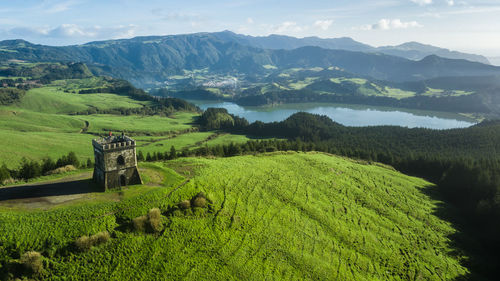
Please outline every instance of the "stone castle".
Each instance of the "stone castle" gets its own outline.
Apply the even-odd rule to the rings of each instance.
[[[121,136],[113,136],[111,134],[107,137],[93,140],[92,142],[94,150],[95,164],[93,175],[94,181],[102,186],[104,190],[128,185],[139,184],[143,184],[137,168],[136,147],[136,141],[122,134]]]

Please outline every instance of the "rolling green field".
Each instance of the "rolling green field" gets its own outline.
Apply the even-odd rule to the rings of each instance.
[[[196,115],[192,113],[177,113],[174,117],[151,116],[142,116],[132,115],[128,116],[112,115],[102,115],[98,114],[92,115],[81,115],[74,118],[77,119],[89,122],[89,132],[101,134],[111,131],[115,131],[119,132],[124,131],[129,133],[146,134],[163,134],[192,128],[192,124]]]
[[[44,113],[72,113],[86,110],[90,107],[94,107],[100,109],[106,109],[123,107],[124,108],[131,108],[140,107],[148,102],[137,101],[125,96],[113,94],[100,93],[98,94],[83,94],[67,93],[55,87],[42,87],[29,90],[19,106],[21,108]]]
[[[150,183],[144,186],[133,186],[121,191],[88,194],[81,200],[40,211],[1,206],[0,220],[4,231],[0,232],[0,242],[3,248],[0,271],[4,273],[26,251],[35,250],[43,253],[45,270],[34,278],[47,280],[97,280],[324,280],[453,280],[469,272],[459,264],[461,257],[454,256],[447,237],[456,232],[449,224],[434,215],[435,210],[442,202],[431,200],[424,192],[434,186],[421,179],[406,176],[379,164],[371,165],[321,153],[275,153],[263,155],[212,159],[188,158],[142,165],[144,178]],[[130,221],[155,207],[160,208],[165,229],[155,234],[148,234],[134,231]],[[111,232],[111,241],[84,252],[76,250],[73,243],[80,236],[94,234],[101,231]],[[191,198],[201,190],[213,203],[209,209],[189,209],[170,212],[177,203]]]
[[[148,103],[113,94],[78,94],[65,91],[67,89],[79,89],[98,86],[103,80],[95,78],[60,80],[54,82],[51,86],[31,89],[22,99],[20,103],[7,106],[0,106],[0,138],[5,146],[0,155],[0,165],[5,163],[8,168],[18,168],[22,158],[39,161],[45,157],[56,159],[71,151],[75,152],[80,161],[85,161],[89,158],[93,160],[93,154],[91,140],[100,136],[107,135],[109,131],[119,134],[123,131],[137,139],[138,143],[138,149],[144,153],[164,152],[169,150],[172,145],[179,151],[185,148],[192,149],[204,144],[213,145],[234,142],[246,142],[249,138],[238,135],[218,135],[214,132],[198,132],[194,125],[198,113],[188,112],[177,112],[170,117],[157,116],[96,114],[88,115],[69,115],[69,113],[86,110],[92,106],[101,109],[141,107]]]

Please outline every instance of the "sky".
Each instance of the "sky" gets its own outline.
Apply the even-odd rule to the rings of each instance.
[[[162,0],[21,0],[0,0],[0,40],[9,39],[23,39],[35,43],[50,45],[68,45],[108,39],[128,38],[147,35],[163,35],[230,30],[237,33],[258,36],[273,34],[280,34],[298,37],[316,36],[324,38],[350,37],[358,41],[375,46],[395,45],[410,41],[415,41],[459,51],[481,54],[491,58],[500,56],[500,0],[362,0],[358,1],[348,0],[251,0],[184,0],[180,1]]]

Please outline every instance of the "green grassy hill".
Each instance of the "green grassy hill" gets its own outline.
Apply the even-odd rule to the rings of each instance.
[[[244,142],[250,139],[244,136],[233,135],[217,141],[218,134],[214,132],[198,132],[194,125],[198,113],[189,111],[176,111],[168,116],[135,114],[127,115],[121,115],[119,111],[106,114],[73,114],[89,110],[100,111],[122,109],[142,109],[152,105],[152,101],[144,101],[135,99],[129,96],[107,93],[96,93],[78,94],[78,91],[109,86],[110,80],[98,76],[93,78],[57,80],[50,84],[28,90],[19,100],[7,105],[0,105],[0,139],[4,145],[4,149],[0,153],[0,166],[4,163],[10,168],[18,168],[22,158],[39,161],[45,157],[56,159],[72,151],[76,153],[80,161],[85,161],[89,158],[93,160],[93,154],[91,140],[100,135],[106,135],[110,131],[117,133],[124,131],[138,139],[138,149],[145,153],[164,152],[169,150],[173,144],[179,152],[184,148],[193,148],[198,147],[202,144],[215,145],[225,141]]]
[[[453,280],[469,271],[460,265],[461,257],[455,256],[448,237],[456,232],[448,223],[440,219],[434,214],[441,202],[430,199],[426,192],[432,185],[424,180],[403,175],[390,168],[377,164],[369,164],[319,153],[275,153],[263,155],[213,159],[199,158],[184,158],[168,162],[143,164],[143,176],[149,184],[142,186],[133,186],[121,191],[86,194],[84,198],[43,210],[25,210],[0,202],[0,222],[4,228],[0,235],[0,272],[7,276],[7,272],[14,272],[13,277],[20,277],[15,262],[24,252],[32,250],[41,252],[44,257],[44,272],[33,277],[46,280],[97,280],[270,280]],[[154,235],[135,231],[132,226],[132,219],[147,213],[150,208],[161,208],[164,230]],[[74,242],[79,236],[95,234],[101,231],[111,232],[111,241],[82,252],[75,249]],[[208,209],[198,208],[179,209],[178,203],[189,199],[203,191],[212,202]]]

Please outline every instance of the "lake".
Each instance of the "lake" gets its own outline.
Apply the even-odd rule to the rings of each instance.
[[[221,102],[209,101],[189,100],[204,110],[210,107],[225,108],[229,113],[246,118],[249,122],[260,121],[265,122],[282,121],[297,112],[306,112],[328,116],[333,120],[341,124],[348,126],[367,126],[392,125],[413,128],[418,127],[436,129],[464,128],[476,124],[474,120],[458,114],[428,111],[381,107],[322,103],[288,104],[273,106],[264,106],[260,107],[250,106],[240,106],[231,102]]]

